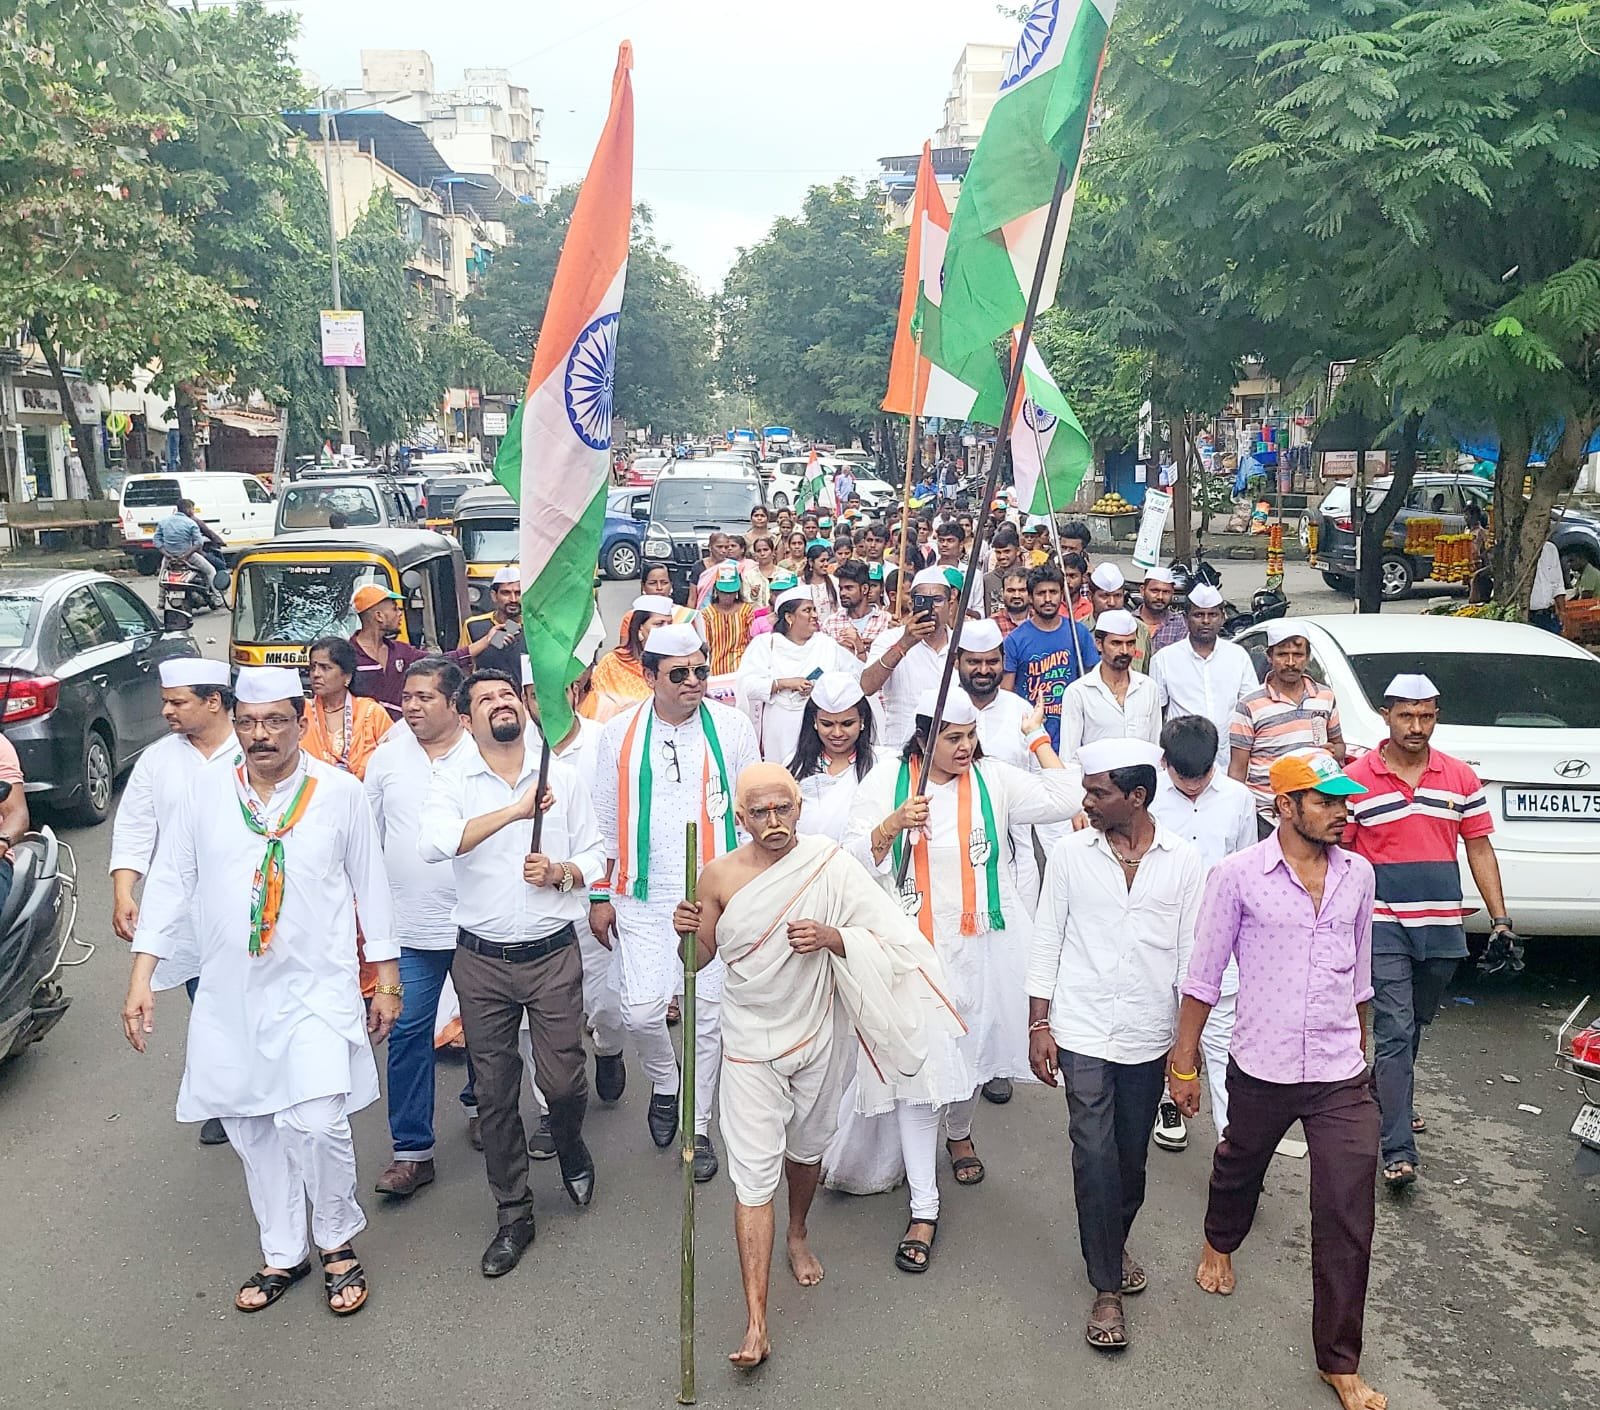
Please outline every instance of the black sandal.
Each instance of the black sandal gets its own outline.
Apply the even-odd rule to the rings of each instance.
[[[938,1221],[934,1219],[922,1219],[912,1218],[908,1224],[908,1235],[910,1227],[920,1224],[929,1226],[933,1231],[927,1240],[904,1238],[898,1244],[894,1260],[896,1265],[901,1271],[913,1274],[925,1273],[930,1265],[933,1244],[936,1238]]]
[[[983,1161],[974,1154],[965,1156],[955,1156],[949,1148],[957,1142],[947,1139],[945,1143],[950,1161],[953,1177],[959,1185],[972,1186],[982,1182],[986,1173]],[[970,1142],[970,1136],[962,1140]]]
[[[337,1316],[347,1316],[359,1311],[367,1301],[368,1288],[364,1270],[349,1244],[340,1249],[320,1255],[324,1270],[325,1293],[330,1311]],[[353,1287],[361,1291],[361,1299],[352,1305],[339,1307],[333,1305],[332,1297]],[[336,1275],[326,1271],[330,1263],[353,1260],[354,1266]]]
[[[1098,1294],[1092,1305],[1091,1314],[1086,1327],[1086,1341],[1092,1348],[1102,1352],[1120,1352],[1129,1346],[1121,1294],[1106,1292]],[[1114,1316],[1102,1315],[1102,1309],[1114,1309]]]
[[[311,1267],[310,1259],[306,1259],[286,1272],[269,1272],[262,1270],[254,1274],[240,1288],[235,1301],[236,1310],[246,1313],[258,1312],[272,1305],[295,1283],[310,1273]],[[250,1290],[261,1290],[265,1295],[265,1300],[258,1304],[243,1304],[237,1299]]]

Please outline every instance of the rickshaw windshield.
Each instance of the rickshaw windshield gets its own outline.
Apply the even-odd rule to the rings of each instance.
[[[261,559],[245,563],[237,577],[233,635],[236,642],[304,644],[324,635],[351,636],[360,624],[351,606],[354,593],[364,585],[375,584],[386,589],[392,587],[388,576],[378,564],[358,562],[306,563]]]
[[[459,520],[457,531],[467,563],[515,563],[520,556],[520,527],[516,520],[483,520]]]

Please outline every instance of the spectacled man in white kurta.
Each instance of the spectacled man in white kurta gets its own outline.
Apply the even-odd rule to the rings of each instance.
[[[253,1313],[270,1305],[310,1271],[305,1205],[323,1266],[327,1305],[337,1316],[353,1313],[367,1301],[367,1279],[349,1243],[367,1222],[356,1197],[356,1167],[349,1115],[377,1100],[380,1091],[369,1037],[386,1038],[400,1011],[402,994],[389,888],[375,826],[360,781],[303,753],[305,705],[299,674],[290,668],[262,667],[240,670],[233,719],[244,761],[216,760],[201,769],[178,801],[145,890],[123,1020],[128,1041],[142,1053],[154,1028],[155,1002],[150,982],[159,962],[193,946],[199,974],[176,1113],[180,1122],[220,1118],[242,1163],[260,1233],[264,1267],[241,1286],[234,1305]],[[369,1010],[363,1007],[356,949],[356,907],[378,983]]]

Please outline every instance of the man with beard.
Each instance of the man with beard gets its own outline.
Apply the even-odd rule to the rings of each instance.
[[[1002,588],[1002,607],[991,618],[1000,630],[1003,640],[1030,618],[1030,607],[1027,572],[1019,566],[1013,566],[1004,574]]]
[[[1050,565],[1031,569],[1028,580],[1031,614],[1028,622],[1014,629],[1005,639],[1003,687],[1022,697],[1025,702],[1043,701],[1045,725],[1052,747],[1060,751],[1063,699],[1068,687],[1099,662],[1099,655],[1089,632],[1076,621],[1063,617],[1064,581],[1061,571]]]
[[[1278,817],[1270,775],[1273,763],[1291,753],[1310,748],[1328,750],[1341,765],[1345,757],[1345,744],[1333,690],[1307,675],[1311,646],[1303,628],[1292,618],[1267,622],[1265,631],[1268,672],[1260,687],[1241,696],[1231,722],[1229,776],[1246,783],[1256,798],[1259,830],[1263,838],[1274,828]]]
[[[594,810],[576,775],[561,760],[550,760],[548,789],[541,799],[538,787],[542,750],[529,742],[519,684],[501,672],[478,671],[467,678],[456,695],[456,711],[466,717],[476,749],[453,768],[437,769],[423,809],[416,850],[424,863],[454,862],[456,947],[451,969],[474,1076],[488,1179],[497,1203],[499,1228],[480,1261],[484,1277],[499,1277],[513,1269],[536,1235],[532,1196],[527,1183],[529,1148],[519,1106],[523,1066],[517,1035],[526,1013],[540,1087],[549,1109],[550,1130],[566,1191],[578,1207],[588,1206],[596,1183],[593,1159],[581,1135],[588,1096],[583,1040],[582,967],[576,929],[586,920],[587,884],[602,873],[603,849]],[[531,849],[531,820],[543,812],[540,851]]]
[[[1061,752],[1073,759],[1084,745],[1111,738],[1135,738],[1157,743],[1161,722],[1156,688],[1149,678],[1132,670],[1137,641],[1137,624],[1132,614],[1124,610],[1107,610],[1096,619],[1094,639],[1100,656],[1097,666],[1067,688],[1063,701],[1061,731]]]
[[[839,599],[838,611],[820,614],[822,629],[863,661],[877,637],[892,625],[892,619],[885,609],[872,603],[869,595],[870,565],[860,557],[840,562],[835,572],[835,581]]]
[[[1208,1293],[1229,1296],[1237,1285],[1231,1258],[1250,1230],[1277,1144],[1298,1119],[1310,1156],[1312,1336],[1317,1369],[1346,1410],[1384,1410],[1388,1399],[1362,1381],[1359,1371],[1375,1209],[1380,1120],[1365,1056],[1364,1030],[1373,993],[1371,955],[1375,882],[1372,864],[1338,845],[1347,824],[1347,800],[1365,793],[1324,749],[1305,749],[1275,759],[1268,772],[1279,824],[1265,839],[1218,862],[1208,877],[1169,1062],[1168,1091],[1185,1116],[1194,1116],[1200,1099],[1198,1043],[1230,958],[1237,962],[1236,1024],[1227,1071],[1228,1127],[1214,1157],[1197,1284]]]
[[[886,748],[899,749],[912,734],[915,703],[923,692],[938,685],[951,642],[950,619],[955,610],[956,594],[940,569],[924,568],[913,577],[903,624],[881,633],[870,650],[860,678],[863,691],[870,697],[880,692],[884,713],[884,727],[880,741]]]
[[[491,586],[492,611],[467,618],[464,626],[470,641],[475,643],[487,636],[494,638],[476,659],[476,669],[495,669],[515,676],[520,669],[520,660],[525,651],[521,618],[522,608],[522,583],[520,566],[513,564],[498,569]]]
[[[1066,603],[1070,605],[1070,615],[1076,620],[1092,624],[1095,615],[1092,597],[1088,585],[1089,564],[1083,555],[1072,553],[1064,553],[1061,562]],[[1065,605],[1063,611],[1069,610]]]
[[[1149,634],[1149,650],[1151,659],[1166,646],[1182,639],[1185,634],[1185,621],[1183,615],[1174,609],[1175,584],[1170,570],[1159,566],[1148,569],[1142,582],[1137,617]]]
[[[697,902],[681,901],[672,916],[675,931],[697,934],[699,967],[719,957],[725,965],[720,1123],[736,1198],[734,1223],[748,1316],[744,1341],[728,1359],[741,1370],[758,1366],[771,1352],[766,1313],[775,1222],[773,1200],[781,1174],[789,1191],[787,1251],[793,1276],[805,1288],[821,1283],[825,1271],[808,1244],[807,1216],[820,1178],[820,1162],[837,1125],[841,1092],[856,1056],[852,1027],[877,1063],[891,1070],[914,1073],[923,1063],[926,1040],[916,991],[933,956],[918,930],[857,862],[824,836],[799,836],[800,788],[781,765],[749,765],[737,779],[737,818],[752,840],[707,865],[698,879]]]
[[[1003,605],[1005,576],[1017,566],[1020,553],[1020,541],[1015,525],[1003,522],[995,528],[991,544],[991,567],[982,578],[984,615],[993,617],[1000,613]]]
[[[1217,768],[1226,773],[1229,763],[1229,733],[1238,700],[1258,685],[1250,655],[1235,643],[1219,639],[1223,618],[1221,595],[1215,587],[1198,583],[1191,589],[1184,617],[1188,637],[1158,654],[1149,674],[1157,689],[1165,720],[1194,716],[1209,719],[1218,734]]]
[[[494,643],[495,633],[487,633],[468,647],[442,652],[431,651],[399,641],[402,598],[395,592],[375,584],[366,584],[355,592],[351,605],[361,624],[349,640],[356,652],[356,671],[349,690],[353,695],[375,699],[385,706],[393,719],[399,720],[405,672],[417,660],[441,654],[464,671],[471,668],[471,663]]]
[[[1127,601],[1126,581],[1120,569],[1114,563],[1102,562],[1093,569],[1087,581],[1088,593],[1095,621],[1105,612],[1126,610]],[[1136,640],[1132,670],[1146,674],[1151,651],[1149,626],[1135,616]]]
[[[287,667],[246,667],[237,675],[234,726],[244,757],[237,763],[224,754],[201,766],[176,804],[145,891],[123,1019],[127,1041],[142,1054],[155,1024],[152,979],[158,962],[186,951],[197,955],[199,981],[188,1026],[186,1062],[176,1108],[180,1122],[219,1117],[242,1164],[265,1265],[239,1288],[233,1305],[245,1314],[263,1310],[310,1272],[306,1209],[321,1257],[328,1309],[342,1317],[365,1306],[369,1283],[349,1241],[367,1225],[356,1196],[356,1162],[349,1116],[380,1097],[370,1038],[385,1038],[402,1008],[390,894],[374,825],[360,781],[302,751],[305,705],[300,673]],[[363,1007],[357,963],[356,907],[379,983],[368,1008]]]

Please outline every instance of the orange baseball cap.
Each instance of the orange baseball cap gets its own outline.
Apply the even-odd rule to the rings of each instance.
[[[1345,796],[1367,793],[1365,787],[1348,778],[1330,752],[1319,749],[1304,749],[1289,754],[1272,763],[1268,780],[1275,796],[1311,790],[1334,796]]]
[[[403,598],[395,592],[374,584],[367,584],[358,589],[354,595],[352,605],[354,610],[358,615],[363,614],[384,601],[403,602]]]

